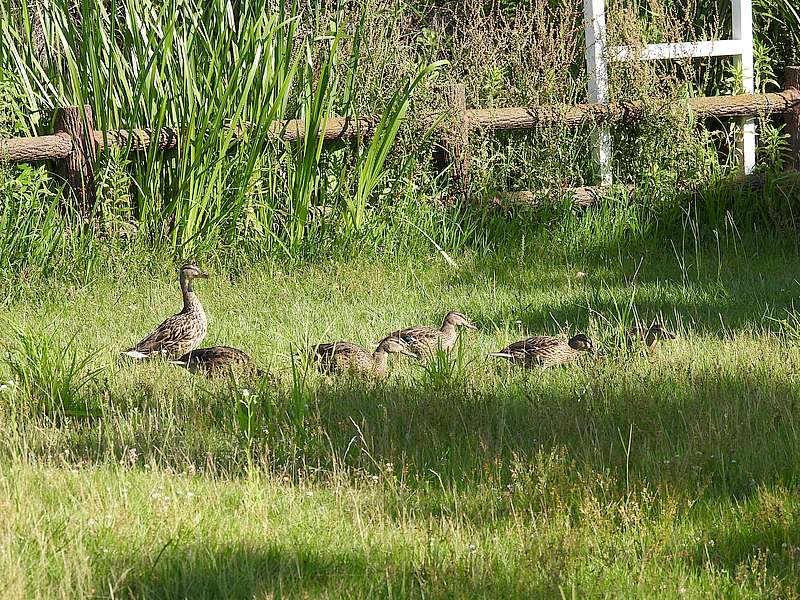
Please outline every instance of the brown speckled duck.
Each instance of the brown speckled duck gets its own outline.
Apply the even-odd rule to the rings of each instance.
[[[122,353],[134,359],[142,359],[154,356],[161,356],[171,359],[175,359],[198,347],[207,334],[207,318],[200,302],[193,290],[193,280],[197,278],[208,278],[207,274],[203,272],[195,265],[187,264],[181,268],[179,277],[183,300],[183,309],[178,313],[168,318],[150,334],[133,347]]]
[[[387,338],[383,340],[371,354],[362,347],[350,342],[343,341],[319,344],[311,348],[310,355],[324,372],[335,373],[355,372],[361,374],[370,374],[381,378],[386,375],[389,353],[396,353],[415,356],[405,343],[399,340]]]
[[[225,346],[212,346],[214,347],[198,348],[190,351],[172,362],[194,373],[201,373],[208,376],[212,376],[232,372],[239,372],[261,376],[265,373],[257,368],[254,362],[248,354],[236,348]]]
[[[585,335],[581,333],[568,340],[564,340],[554,336],[534,336],[515,342],[498,352],[490,353],[489,356],[503,358],[528,367],[538,366],[544,368],[574,361],[584,352],[594,352],[594,346],[591,340]]]
[[[384,339],[398,339],[406,343],[415,356],[420,357],[434,353],[440,348],[446,352],[453,348],[457,341],[459,327],[465,327],[473,330],[478,329],[462,313],[451,311],[445,317],[440,329],[427,326],[419,326],[411,327],[392,332]]]
[[[655,321],[648,327],[638,324],[634,325],[628,333],[630,340],[643,342],[650,353],[654,353],[658,345],[661,340],[672,340],[676,338],[676,335],[667,330],[663,325]]]

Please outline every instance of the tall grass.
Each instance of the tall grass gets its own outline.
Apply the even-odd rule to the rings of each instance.
[[[80,356],[74,342],[76,335],[64,343],[56,342],[50,333],[16,331],[16,340],[4,347],[2,360],[13,375],[11,386],[24,397],[18,405],[27,412],[26,418],[35,418],[42,413],[56,419],[64,417],[86,417],[97,413],[96,399],[92,399],[89,394],[90,389],[97,385],[102,368],[93,367],[91,363],[96,353],[85,353]]]
[[[365,210],[378,184],[384,179],[386,157],[408,110],[413,92],[440,65],[421,66],[413,78],[398,81],[386,107],[375,107],[383,116],[375,135],[357,151],[357,168],[331,189],[323,163],[323,139],[319,133],[329,117],[342,113],[341,96],[354,96],[353,78],[341,78],[341,41],[350,35],[342,12],[313,37],[300,32],[299,25],[308,26],[309,14],[299,12],[296,3],[259,1],[240,4],[219,0],[211,2],[147,1],[101,4],[85,1],[74,7],[72,2],[33,3],[12,1],[0,23],[4,67],[17,73],[33,127],[48,128],[42,115],[62,105],[92,105],[98,129],[176,126],[181,140],[177,152],[163,154],[151,147],[139,161],[124,153],[116,160],[130,163],[131,183],[140,236],[187,254],[218,249],[238,239],[244,227],[248,237],[293,257],[302,252],[313,232],[312,219],[318,207],[335,208],[340,196],[347,207],[348,227],[358,230],[364,226]],[[286,145],[272,133],[276,119],[303,118],[305,135],[298,145]],[[357,70],[357,53],[349,59],[348,69]]]
[[[629,64],[613,69],[612,86],[620,99],[646,100],[647,122],[614,130],[615,179],[637,184],[637,193],[575,219],[571,209],[558,203],[539,212],[515,207],[504,213],[470,205],[448,207],[448,175],[435,173],[430,160],[437,118],[448,113],[434,84],[464,82],[470,107],[582,102],[586,97],[581,15],[575,7],[511,1],[493,12],[474,0],[452,7],[418,1],[409,12],[399,0],[314,4],[284,1],[255,0],[241,4],[225,0],[90,2],[6,0],[0,19],[0,87],[7,96],[0,105],[3,133],[50,132],[52,110],[62,105],[92,105],[98,129],[175,126],[181,139],[178,150],[163,153],[151,148],[139,156],[129,149],[102,155],[98,170],[100,186],[94,217],[103,240],[81,237],[77,214],[54,210],[69,203],[69,191],[42,173],[27,231],[47,230],[45,237],[9,235],[7,257],[4,268],[18,272],[38,257],[54,257],[61,242],[62,255],[97,259],[99,246],[154,247],[162,254],[210,259],[313,258],[370,251],[486,249],[538,235],[555,244],[561,239],[641,239],[664,227],[683,228],[682,211],[694,194],[718,194],[736,167],[730,130],[664,107],[684,95],[722,91],[736,82],[716,64]],[[481,203],[503,190],[558,188],[594,183],[596,172],[588,130],[555,126],[528,133],[472,135],[472,198]],[[632,43],[677,36],[723,35],[726,15],[715,19],[670,4],[658,15],[616,4],[610,12],[614,35]],[[354,117],[382,114],[371,138],[325,143],[319,131],[333,115]],[[765,171],[781,166],[787,152],[786,133],[765,117],[758,161]],[[275,131],[276,120],[303,118],[303,140],[286,144]],[[758,75],[766,86],[780,69],[774,55],[764,49]],[[767,21],[789,26],[781,41],[795,31],[791,12],[776,12]],[[8,224],[24,211],[9,195],[3,206]],[[27,177],[25,168],[4,171],[6,180]]]

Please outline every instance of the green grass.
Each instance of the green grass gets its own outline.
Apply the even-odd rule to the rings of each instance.
[[[16,328],[53,361],[62,352],[67,366],[84,362],[89,379],[54,365],[62,386],[94,408],[94,416],[76,417],[43,410],[36,394],[20,380],[0,393],[0,585],[4,597],[523,597],[666,596],[797,597],[800,520],[796,468],[800,461],[797,322],[793,306],[799,287],[793,236],[724,236],[717,243],[704,242],[673,252],[670,240],[598,253],[548,246],[456,256],[455,270],[435,254],[286,267],[271,262],[236,273],[222,270],[196,287],[211,319],[207,344],[223,343],[243,348],[274,374],[274,381],[209,381],[159,363],[133,365],[118,360],[118,351],[139,339],[180,303],[172,265],[134,261],[99,273],[86,285],[34,284],[13,296],[0,310],[3,344],[20,352]],[[439,322],[448,309],[459,309],[478,322],[480,332],[466,332],[452,362],[424,367],[411,361],[394,361],[386,383],[329,379],[290,359],[292,352],[310,342],[344,338],[370,345],[396,326]],[[571,368],[528,372],[485,361],[485,354],[527,333],[577,332],[591,335],[600,351]],[[680,336],[651,358],[620,343],[620,333],[635,313],[645,320],[657,315]],[[4,381],[12,375],[8,364],[0,369]]]
[[[440,84],[465,83],[469,107],[580,102],[586,89],[580,8],[533,3],[508,22],[473,2],[449,17],[418,2],[313,3],[152,1],[32,3],[22,0],[0,14],[0,132],[4,136],[52,132],[50,108],[90,103],[97,128],[180,125],[183,138],[178,152],[104,154],[97,164],[98,200],[89,223],[76,211],[73,197],[43,166],[0,166],[0,597],[194,598],[245,597],[799,597],[799,407],[797,177],[772,174],[758,190],[737,183],[729,130],[703,128],[688,115],[662,110],[669,100],[691,93],[728,93],[740,77],[725,61],[685,64],[628,63],[610,72],[616,100],[650,98],[647,122],[614,130],[615,181],[637,185],[584,211],[560,201],[537,209],[484,207],[501,190],[560,188],[594,181],[588,131],[557,126],[530,132],[471,136],[471,198],[450,205],[447,175],[429,160],[443,109]],[[271,378],[209,381],[159,362],[132,365],[118,355],[178,308],[177,258],[197,261],[215,275],[196,286],[211,318],[207,344],[235,345],[251,353]],[[455,355],[426,364],[394,360],[387,382],[325,378],[293,355],[308,344],[346,338],[372,347],[387,331],[417,323],[437,324],[450,309],[465,312],[481,329],[464,335]],[[532,333],[575,334],[589,334],[600,351],[570,368],[524,372],[484,358],[513,340]],[[784,63],[796,54],[796,14],[763,1],[756,6],[756,78],[771,90]],[[633,40],[703,31],[714,23],[671,4],[660,14],[619,16]],[[323,145],[316,126],[332,115],[385,115],[371,139]],[[680,336],[653,358],[623,342],[632,320],[658,317]],[[759,171],[779,171],[788,159],[787,135],[767,120],[760,125]],[[268,133],[275,120],[297,117],[307,122],[304,143],[284,144]],[[230,126],[245,126],[246,138],[233,145]]]

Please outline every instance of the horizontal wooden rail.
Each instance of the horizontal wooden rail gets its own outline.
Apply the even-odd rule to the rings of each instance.
[[[470,129],[493,131],[529,129],[556,124],[574,127],[592,123],[631,122],[642,119],[647,111],[642,103],[611,103],[519,108],[475,109],[465,111],[465,125]],[[769,94],[692,98],[687,101],[688,107],[699,116],[724,118],[790,112],[800,107],[800,90],[791,89]],[[63,159],[72,152],[72,141],[67,133],[42,136],[0,140],[0,160],[19,162]],[[158,150],[176,149],[182,132],[174,127],[165,127],[158,130],[145,128],[128,130],[93,131],[92,136],[98,150],[114,147],[127,147],[135,151],[147,150],[154,142]],[[356,118],[337,117],[329,119],[321,133],[326,141],[372,135],[380,116]],[[276,121],[271,128],[272,134],[291,142],[303,139],[307,133],[303,120]],[[234,131],[232,137],[236,140],[243,136],[241,131]]]
[[[560,107],[555,106],[530,108],[475,109],[466,111],[466,116],[471,128],[494,130],[530,129],[553,124],[562,124],[573,127],[592,123],[631,122],[642,119],[646,113],[645,104],[637,103],[582,104]],[[725,117],[758,116],[764,114],[787,112],[800,105],[800,91],[792,89],[775,93],[756,95],[744,95],[692,98],[687,101],[689,109],[701,117]]]
[[[574,206],[585,207],[590,206],[599,200],[614,193],[631,193],[635,187],[631,185],[615,185],[613,186],[586,186],[565,188],[542,189],[534,191],[525,190],[521,191],[508,191],[497,194],[492,198],[492,203],[497,206],[509,206],[522,205],[535,207],[558,198],[567,198]]]
[[[176,149],[185,137],[185,131],[172,127],[101,131],[94,130],[91,106],[82,108],[70,107],[59,110],[55,134],[50,135],[0,140],[0,162],[24,162],[54,160],[82,203],[82,210],[88,214],[94,201],[94,182],[93,165],[97,151],[118,147],[135,151]],[[473,131],[525,130],[552,125],[575,127],[586,124],[632,122],[646,118],[652,106],[641,102],[544,106],[527,108],[467,109],[463,84],[447,86],[442,96],[449,118],[442,121],[439,144],[446,155],[441,167],[449,167],[458,194],[467,194],[469,178],[469,134]],[[785,91],[765,94],[689,98],[682,104],[700,118],[752,117],[777,113],[784,115],[792,149],[791,165],[800,169],[800,67],[789,66],[785,71]],[[375,115],[360,118],[336,117],[328,119],[319,133],[326,141],[372,136],[381,117]],[[304,139],[307,134],[307,123],[301,119],[272,122],[269,135],[290,142]],[[578,205],[591,204],[599,192],[593,188],[574,188],[571,194]],[[523,192],[509,195],[503,199],[512,203],[536,203],[539,193]],[[246,127],[227,130],[233,142],[242,140],[248,133]],[[665,103],[662,110],[670,110],[677,105]],[[427,114],[426,119],[443,115]]]
[[[508,208],[518,206],[537,207],[563,198],[569,200],[572,205],[578,207],[588,207],[613,195],[632,194],[637,189],[631,184],[615,184],[610,186],[591,186],[539,189],[534,191],[527,190],[499,192],[490,197],[490,203],[497,207]],[[760,190],[769,182],[771,177],[763,174],[738,175],[718,185],[725,186],[731,190]],[[783,175],[784,181],[793,185],[800,185],[800,172],[790,171]],[[694,194],[694,190],[688,189],[682,192],[688,195]]]
[[[19,162],[31,162],[45,160],[55,160],[64,159],[72,153],[73,145],[71,135],[64,133],[34,137],[20,138],[13,138],[0,141],[0,161]]]

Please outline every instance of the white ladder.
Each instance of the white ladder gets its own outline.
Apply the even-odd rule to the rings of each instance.
[[[708,57],[717,56],[733,56],[741,70],[743,92],[754,94],[752,15],[752,0],[732,0],[733,30],[731,40],[651,44],[640,49],[627,46],[615,46],[605,49],[605,0],[584,0],[584,14],[589,96],[591,102],[604,104],[609,102],[607,61],[652,60]],[[756,118],[741,118],[737,147],[741,166],[745,174],[751,173],[755,166],[756,141],[755,136]],[[611,158],[611,136],[607,126],[601,126],[596,135],[596,154],[600,169],[601,185],[610,185],[612,181]]]

